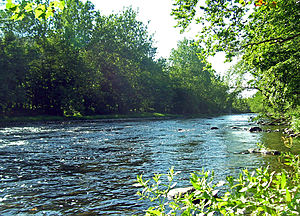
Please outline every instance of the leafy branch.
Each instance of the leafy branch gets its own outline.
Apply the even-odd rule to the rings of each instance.
[[[284,170],[280,172],[271,171],[269,167],[265,168],[259,168],[251,172],[245,168],[237,177],[227,176],[226,181],[221,181],[215,184],[214,181],[214,172],[206,171],[202,170],[202,172],[192,173],[190,180],[195,190],[175,198],[172,202],[160,199],[158,206],[151,207],[146,211],[146,215],[185,215],[189,216],[194,215],[237,215],[299,215],[299,162],[299,156],[288,153],[280,156],[280,160],[292,170],[292,172],[288,172]],[[170,188],[160,190],[157,183],[163,184],[157,178],[156,174],[153,179],[156,183],[149,187],[150,180],[142,180],[138,176],[138,180],[144,188],[143,191],[138,193],[143,199],[147,199],[155,203],[163,193],[166,196]],[[168,213],[166,212],[169,208],[172,210]],[[171,185],[172,178],[171,180],[168,185]]]
[[[241,47],[244,48],[246,47],[258,45],[266,43],[274,44],[279,43],[281,44],[290,40],[292,40],[300,36],[300,32],[299,34],[296,34],[287,38],[277,37],[279,38],[274,38],[270,39],[257,42],[247,44]]]

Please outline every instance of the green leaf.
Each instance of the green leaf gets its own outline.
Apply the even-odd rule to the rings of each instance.
[[[245,6],[246,5],[245,0],[239,0],[239,3],[243,5],[241,6]]]
[[[52,16],[54,15],[52,14],[54,14],[52,10],[51,11],[47,10],[47,12],[45,14],[45,18],[47,19]]]
[[[12,3],[13,4],[7,5],[7,9],[15,13],[18,13],[20,10],[19,6]]]
[[[281,181],[281,189],[284,189],[286,185],[286,176],[284,172],[282,172]]]
[[[43,13],[45,13],[41,10],[36,10],[35,13],[35,17],[39,19],[41,18]]]
[[[159,216],[163,214],[158,210],[147,210],[147,213],[150,213],[150,215],[155,215]]]
[[[60,0],[58,6],[59,9],[62,10],[64,9],[65,5],[65,4],[64,0]]]
[[[46,6],[41,4],[35,9],[35,17],[39,19],[40,21],[41,19],[46,17]]]
[[[286,189],[286,200],[287,202],[291,202],[291,195],[288,189]]]
[[[248,187],[245,187],[240,190],[238,191],[241,193],[242,193],[248,190]]]
[[[18,14],[18,16],[17,20],[21,20],[26,16],[23,14]]]
[[[12,5],[12,0],[7,0],[6,7],[6,9],[10,9],[11,8],[13,4]]]
[[[29,12],[33,10],[33,7],[34,3],[29,3],[23,8],[28,12]]]
[[[223,210],[220,210],[220,213],[224,215],[226,215],[227,211],[225,209],[221,209]]]
[[[226,202],[219,202],[218,205],[218,209],[220,209],[224,206],[227,206],[228,204],[227,200]]]
[[[18,19],[18,14],[14,14],[11,18],[11,19],[16,20]]]

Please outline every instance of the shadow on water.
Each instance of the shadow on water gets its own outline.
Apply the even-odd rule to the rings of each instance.
[[[147,204],[137,199],[136,193],[137,189],[133,185],[137,175],[142,173],[145,178],[149,178],[155,172],[166,173],[171,166],[175,166],[175,171],[182,171],[178,179],[180,187],[188,184],[190,173],[202,169],[215,169],[216,179],[223,179],[228,175],[234,175],[244,168],[253,168],[266,165],[276,159],[259,155],[242,155],[236,153],[256,146],[256,143],[262,141],[272,147],[280,143],[281,137],[274,134],[248,132],[250,115],[230,115],[212,118],[185,119],[125,121],[80,121],[45,124],[29,123],[18,126],[0,127],[0,215],[6,216],[12,215],[129,215],[141,213],[143,209],[147,209]],[[217,127],[218,129],[212,131],[210,127]],[[233,125],[240,129],[232,129]]]

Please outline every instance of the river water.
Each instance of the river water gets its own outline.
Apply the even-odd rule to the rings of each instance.
[[[23,123],[0,127],[0,216],[22,215],[125,215],[142,214],[142,210],[148,207],[144,201],[138,201],[137,190],[133,185],[137,175],[143,174],[146,179],[156,173],[166,173],[171,166],[175,166],[175,171],[181,171],[176,180],[179,186],[188,186],[190,172],[205,169],[214,169],[216,178],[220,180],[229,175],[234,175],[244,168],[252,169],[256,167],[276,163],[276,157],[251,154],[244,155],[235,153],[248,149],[256,147],[256,143],[263,141],[269,147],[282,148],[281,133],[251,133],[246,130],[251,127],[249,121],[251,114],[229,115],[210,118],[178,119],[163,119],[107,120],[55,122]],[[219,128],[211,131],[211,127]],[[236,125],[238,129],[231,128]]]

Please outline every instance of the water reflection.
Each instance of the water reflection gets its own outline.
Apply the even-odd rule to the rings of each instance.
[[[147,208],[147,204],[137,200],[136,189],[132,185],[136,175],[142,174],[148,179],[154,172],[165,173],[173,165],[177,171],[182,172],[178,178],[179,186],[187,185],[190,173],[202,169],[215,169],[216,179],[224,179],[226,175],[235,174],[241,169],[246,167],[250,169],[268,163],[270,157],[263,157],[259,155],[241,155],[236,153],[256,146],[256,143],[262,140],[272,147],[281,140],[276,134],[254,133],[249,133],[246,129],[250,127],[248,119],[251,115],[229,115],[212,118],[159,120],[111,121],[79,121],[55,123],[36,123],[0,128],[0,209],[1,215],[81,215],[129,215],[140,213],[143,209]],[[210,130],[216,126],[219,130]],[[232,129],[233,125],[240,129]]]

